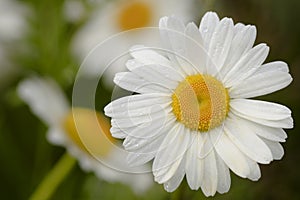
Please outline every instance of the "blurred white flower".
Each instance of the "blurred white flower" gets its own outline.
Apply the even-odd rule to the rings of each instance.
[[[85,9],[81,1],[71,0],[66,0],[64,4],[64,15],[65,19],[69,22],[73,22],[73,23],[81,20],[84,14],[85,10]]]
[[[259,164],[267,164],[274,160],[281,159],[285,152],[279,142],[285,142],[287,136],[283,128],[293,128],[293,120],[289,108],[279,104],[264,101],[247,99],[271,93],[281,89],[290,84],[292,80],[287,64],[281,61],[263,64],[269,52],[269,47],[265,44],[259,44],[253,47],[256,36],[256,30],[255,26],[241,24],[234,24],[231,18],[219,19],[216,13],[208,12],[203,16],[199,29],[193,22],[186,25],[176,17],[164,17],[160,20],[159,27],[167,56],[161,55],[158,51],[142,46],[133,47],[130,51],[133,59],[128,61],[126,65],[130,72],[122,72],[115,75],[114,82],[122,88],[139,94],[123,97],[112,102],[105,107],[105,114],[112,118],[111,134],[117,138],[125,138],[123,145],[130,153],[128,159],[131,165],[137,166],[148,162],[153,159],[153,173],[156,181],[164,186],[167,191],[172,192],[178,187],[185,176],[191,189],[196,190],[200,188],[206,196],[213,196],[217,192],[224,193],[229,190],[231,182],[229,169],[240,177],[247,178],[254,181],[259,179],[261,175]]]
[[[0,0],[0,81],[1,85],[9,79],[11,75],[12,75],[16,72],[16,68],[11,62],[9,58],[8,49],[10,50],[17,47],[17,44],[22,37],[26,31],[27,26],[26,25],[26,17],[29,11],[27,7],[23,4],[18,1],[12,0]]]
[[[75,55],[82,61],[94,47],[115,34],[126,31],[138,28],[151,27],[157,27],[157,22],[162,16],[175,14],[186,21],[193,20],[194,0],[163,0],[165,1],[157,0],[117,0],[105,4],[101,4],[101,7],[93,13],[90,19],[83,27],[74,38],[73,49]],[[148,30],[138,30],[127,33],[127,36],[114,38],[114,42],[100,54],[105,54],[107,59],[97,58],[97,55],[90,63],[96,67],[87,68],[87,75],[98,76],[100,71],[106,67],[105,64],[112,60],[106,61],[111,58],[110,55],[114,55],[118,50],[118,48],[124,48],[128,49],[127,46],[130,46],[138,41],[145,41],[145,39],[151,41],[151,35]],[[104,80],[107,86],[112,87],[113,83],[112,80],[115,73],[124,70],[124,64],[121,62],[116,62],[109,67],[104,75]]]
[[[0,40],[1,42],[15,39],[19,39],[23,34],[26,27],[24,16],[27,11],[27,9],[23,3],[22,5],[19,1],[11,0],[0,0]]]
[[[131,186],[134,191],[138,193],[143,192],[151,186],[153,182],[151,174],[137,173],[143,171],[149,171],[148,166],[136,167],[129,167],[126,163],[127,152],[124,151],[117,147],[116,141],[110,135],[109,131],[110,125],[104,115],[95,111],[83,108],[71,108],[65,96],[60,88],[53,80],[35,77],[22,81],[18,88],[18,94],[29,106],[34,114],[40,118],[48,127],[47,139],[52,144],[65,147],[69,153],[77,159],[82,169],[86,171],[93,171],[100,178],[110,182],[120,182]]]

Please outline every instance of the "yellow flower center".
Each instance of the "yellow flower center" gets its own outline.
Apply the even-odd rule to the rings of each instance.
[[[124,31],[136,28],[146,27],[146,26],[150,25],[152,14],[150,5],[149,5],[145,2],[135,1],[131,1],[123,6],[117,16],[117,24],[119,25],[120,29]]]
[[[113,146],[113,144],[115,141],[111,136],[109,131],[110,127],[109,121],[101,114],[91,110],[80,108],[75,108],[66,115],[63,125],[68,136],[72,142],[76,145],[82,150],[91,155],[98,156],[104,156],[108,154]]]
[[[183,81],[179,83],[172,96],[172,104],[173,112],[177,119],[187,127],[193,130],[198,130],[201,132],[205,132],[221,125],[223,121],[226,117],[229,111],[229,97],[227,89],[223,85],[220,81],[209,75],[204,75],[199,74],[186,77]]]

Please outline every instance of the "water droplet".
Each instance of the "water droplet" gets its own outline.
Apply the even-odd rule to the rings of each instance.
[[[168,191],[169,187],[169,184],[168,183],[164,183],[166,184],[164,185],[166,190]]]
[[[204,33],[207,33],[208,32],[208,28],[206,26],[203,30]]]

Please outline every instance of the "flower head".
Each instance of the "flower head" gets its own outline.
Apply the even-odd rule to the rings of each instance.
[[[127,153],[120,150],[116,145],[116,141],[110,136],[109,131],[110,126],[104,115],[98,112],[85,108],[71,108],[66,98],[60,88],[53,80],[35,77],[25,80],[20,83],[18,90],[20,97],[29,105],[31,109],[49,128],[47,135],[48,141],[53,144],[65,147],[69,153],[77,159],[82,169],[86,171],[92,171],[100,178],[110,182],[119,182],[130,185],[137,193],[145,191],[152,183],[151,177],[147,174],[128,174],[128,172],[135,173],[128,165],[124,164]],[[146,170],[144,166],[134,169],[139,171]]]
[[[11,52],[15,53],[15,48],[18,48],[19,43],[27,30],[26,18],[30,13],[30,9],[23,3],[19,1],[11,0],[1,0],[0,3],[0,62],[1,60],[0,69],[0,88],[17,72],[17,68],[14,64],[9,58],[11,57]]]
[[[273,160],[281,159],[284,153],[280,142],[284,142],[287,136],[283,128],[293,128],[293,123],[290,110],[286,107],[275,103],[249,99],[274,92],[283,88],[290,84],[292,80],[286,63],[279,61],[263,64],[269,52],[269,47],[265,44],[259,44],[253,47],[256,36],[256,27],[251,25],[234,24],[232,19],[228,18],[219,19],[216,13],[208,12],[203,16],[199,29],[194,23],[190,23],[186,26],[177,17],[162,17],[159,26],[164,49],[153,49],[142,46],[135,46],[130,51],[133,58],[125,64],[130,71],[116,74],[114,81],[118,86],[138,94],[128,96],[115,100],[105,107],[105,114],[112,118],[112,124],[111,133],[113,137],[124,138],[123,147],[130,152],[128,158],[129,164],[136,165],[145,163],[153,159],[153,173],[156,181],[164,186],[167,191],[172,192],[177,188],[185,176],[191,189],[196,190],[200,188],[206,196],[213,196],[216,192],[223,193],[228,191],[231,183],[229,169],[240,177],[257,180],[261,177],[259,164],[268,164]]]
[[[180,1],[182,0],[166,0],[162,1],[158,0],[118,0],[109,3],[98,9],[95,9],[87,23],[79,30],[74,39],[73,47],[74,53],[82,60],[86,58],[89,54],[89,63],[86,72],[89,76],[98,77],[100,72],[106,68],[108,63],[113,59],[120,56],[123,52],[119,49],[127,50],[129,46],[133,45],[136,40],[145,40],[145,36],[152,44],[155,40],[153,34],[149,34],[149,30],[144,30],[143,28],[156,26],[158,20],[165,15],[175,13],[187,21],[193,19],[193,7],[194,5],[192,0]],[[113,83],[112,80],[116,72],[119,72],[126,69],[120,62],[115,62],[105,71],[103,82],[108,86],[112,87]],[[122,35],[113,38],[108,46],[118,46],[118,49],[109,47],[100,52],[93,58],[89,53],[98,45],[108,40],[108,38],[114,35],[126,31],[127,35],[123,36]],[[104,54],[105,56],[99,59],[99,55]]]

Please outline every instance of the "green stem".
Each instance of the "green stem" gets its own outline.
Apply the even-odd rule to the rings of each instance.
[[[59,185],[69,173],[77,161],[67,153],[65,153],[54,167],[47,175],[34,192],[29,199],[32,200],[46,200],[50,198],[53,193]]]

